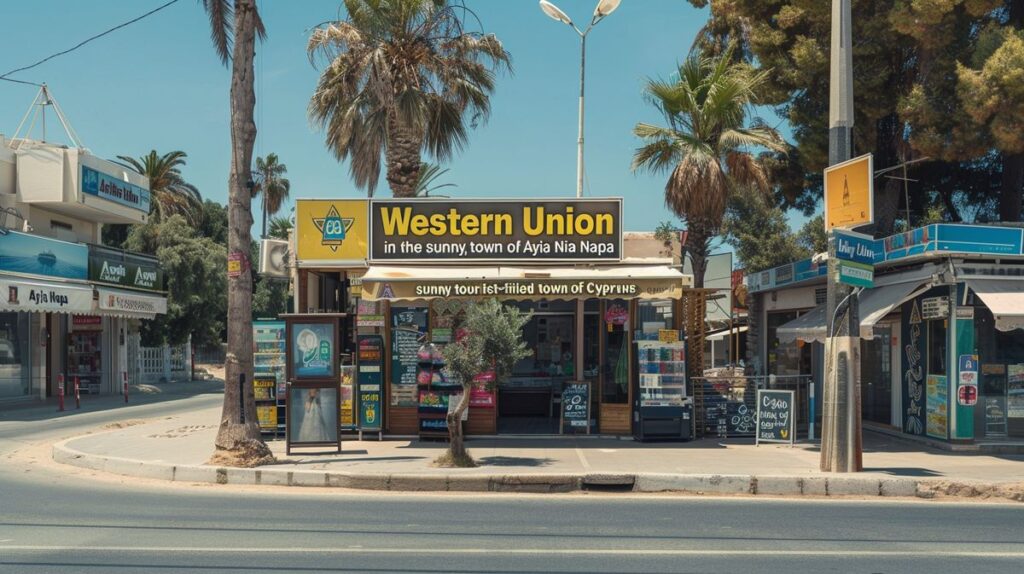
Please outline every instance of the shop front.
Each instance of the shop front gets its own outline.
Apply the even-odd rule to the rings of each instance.
[[[1024,292],[1024,252],[1021,229],[993,226],[938,224],[877,240],[874,286],[859,293],[861,352],[861,404],[863,420],[907,434],[953,443],[994,443],[1024,439],[1024,351]],[[792,271],[773,269],[751,277],[750,286],[757,312],[753,318],[768,336],[761,357],[751,357],[755,365],[761,360],[771,368],[787,362],[808,347],[813,348],[811,371],[820,390],[826,322],[823,302],[811,308],[806,297],[800,310],[789,310],[775,321],[769,308],[800,293],[825,291],[824,263],[819,264],[819,272],[806,274],[802,282],[788,280]],[[797,262],[792,266],[807,266],[811,262]]]
[[[428,342],[437,353],[458,336],[461,313],[476,301],[494,297],[531,315],[522,335],[532,354],[517,363],[511,376],[493,385],[485,373],[473,388],[466,427],[469,434],[556,434],[566,432],[629,434],[633,427],[633,400],[638,392],[637,341],[658,338],[659,332],[679,332],[679,300],[691,281],[667,260],[657,265],[624,256],[621,229],[621,200],[484,202],[468,201],[346,201],[299,200],[297,208],[296,308],[312,313],[342,313],[342,330],[351,329],[353,346],[367,337],[380,337],[383,344],[382,431],[396,436],[427,433],[458,384],[438,358],[424,361],[421,351]],[[567,392],[586,396],[585,420],[569,423],[562,402]]]

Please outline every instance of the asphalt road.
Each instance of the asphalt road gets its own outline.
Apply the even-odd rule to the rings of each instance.
[[[33,442],[75,434],[115,420],[163,415],[216,404],[222,398],[213,394],[104,411],[36,420],[28,414],[0,412],[0,573],[41,572],[396,572],[401,573],[456,572],[546,573],[551,572],[861,572],[866,573],[1019,572],[1024,560],[1024,505],[956,504],[926,501],[831,501],[592,494],[557,496],[452,496],[330,492],[320,490],[128,484],[63,474],[60,468],[34,468],[6,455]]]

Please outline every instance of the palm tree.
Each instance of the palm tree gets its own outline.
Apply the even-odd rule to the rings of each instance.
[[[753,154],[758,149],[781,153],[788,148],[777,131],[756,121],[746,126],[747,111],[756,101],[757,91],[767,78],[768,70],[756,74],[745,64],[732,62],[732,47],[716,59],[699,52],[692,53],[678,68],[678,78],[671,81],[648,80],[644,90],[646,98],[662,115],[667,127],[638,122],[633,133],[644,141],[633,156],[632,169],[657,174],[670,173],[665,188],[665,201],[668,208],[687,223],[688,237],[685,249],[693,265],[695,286],[702,287],[711,240],[719,233],[729,198],[739,186],[748,185],[766,194],[769,190],[768,171]]]
[[[257,157],[255,169],[253,175],[255,182],[254,195],[262,194],[262,232],[261,237],[266,238],[268,216],[272,216],[278,212],[289,195],[290,189],[290,181],[282,176],[287,173],[287,166],[279,162],[278,154],[270,153],[264,158]]]
[[[256,39],[265,37],[265,31],[257,10],[255,0],[200,0],[210,19],[212,43],[223,64],[231,64],[230,101],[232,150],[228,187],[228,258],[242,263],[242,272],[228,273],[227,350],[222,417],[215,442],[216,450],[213,460],[221,464],[252,465],[272,458],[272,454],[260,437],[252,385],[240,384],[252,380],[253,370],[252,297],[252,274],[244,270],[251,250],[251,229],[253,222],[251,210],[252,191],[255,185],[251,178],[252,155],[256,134],[255,120],[254,61]]]
[[[289,231],[292,229],[293,225],[289,219],[285,217],[274,217],[270,219],[269,232],[268,238],[280,239],[287,240]]]
[[[451,183],[445,183],[434,186],[434,181],[447,173],[449,169],[441,169],[439,165],[423,162],[420,167],[414,193],[414,197],[429,197],[431,192],[448,187],[457,187],[457,184]]]
[[[344,0],[348,19],[331,22],[314,29],[306,48],[313,64],[321,57],[326,63],[308,107],[309,117],[326,131],[326,144],[339,160],[348,160],[351,174],[357,186],[372,196],[379,180],[382,155],[386,166],[386,178],[395,197],[413,197],[424,152],[443,162],[465,146],[469,130],[488,118],[496,71],[511,70],[510,55],[494,35],[466,31],[465,19],[474,15],[457,0]]]
[[[193,226],[202,218],[202,198],[197,188],[185,181],[180,170],[186,163],[187,154],[182,151],[172,151],[161,156],[153,149],[150,153],[137,159],[126,156],[118,156],[119,160],[135,171],[149,179],[152,199],[150,211],[152,220],[159,221],[179,213]]]

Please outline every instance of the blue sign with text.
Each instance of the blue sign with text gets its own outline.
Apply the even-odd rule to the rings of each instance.
[[[150,210],[151,194],[149,190],[101,172],[87,166],[83,165],[81,176],[81,192],[87,194],[102,198],[143,212],[148,214]]]
[[[877,241],[871,238],[837,231],[835,231],[836,247],[837,259],[871,265],[875,263],[877,257],[880,253]]]

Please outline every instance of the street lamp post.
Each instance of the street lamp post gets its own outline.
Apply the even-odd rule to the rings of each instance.
[[[578,131],[577,168],[577,188],[576,192],[577,198],[582,197],[583,193],[583,180],[584,176],[583,165],[584,133],[584,94],[586,39],[587,35],[596,24],[607,16],[619,6],[621,0],[600,0],[595,10],[590,24],[582,31],[574,24],[567,14],[547,0],[540,0],[539,5],[543,12],[553,19],[569,26],[579,35],[581,42],[580,77]]]

